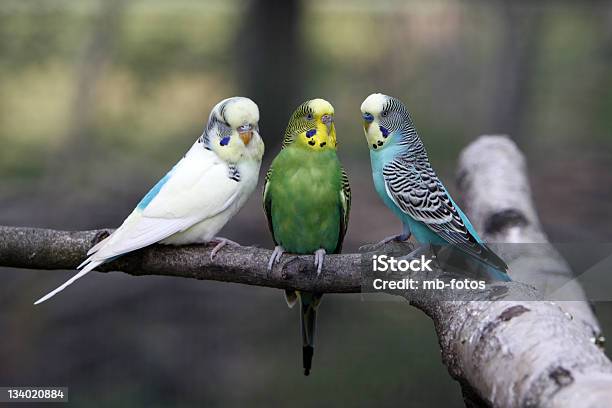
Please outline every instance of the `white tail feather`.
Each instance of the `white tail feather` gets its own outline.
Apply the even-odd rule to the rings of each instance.
[[[111,237],[115,236],[115,233],[121,230],[121,227],[115,231],[89,249],[87,253],[87,257],[92,255],[100,250],[109,243]]]
[[[37,305],[49,299],[69,286],[77,280],[84,276],[95,268],[101,264],[105,262],[105,260],[96,260],[94,261],[89,258],[81,265],[88,263],[86,267],[59,287],[44,296],[35,302],[34,305]]]
[[[93,262],[92,257],[90,256],[84,260],[76,269],[82,269],[88,264],[92,262]]]
[[[88,250],[87,255],[89,256],[93,254],[102,248],[107,242],[106,240],[111,237],[110,236],[110,234],[108,237],[98,243]]]

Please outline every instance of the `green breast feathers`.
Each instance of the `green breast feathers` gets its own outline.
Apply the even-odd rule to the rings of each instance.
[[[264,207],[275,243],[283,247],[287,252],[309,254],[321,248],[325,249],[327,253],[340,253],[347,225],[350,202],[350,191],[347,177],[337,157],[335,150],[315,152],[302,149],[296,146],[288,146],[282,150],[273,162],[267,175],[264,191]]]

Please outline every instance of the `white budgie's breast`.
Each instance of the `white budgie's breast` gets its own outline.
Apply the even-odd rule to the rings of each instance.
[[[226,176],[222,182],[225,183],[230,183],[236,188],[237,186],[236,196],[232,203],[221,211],[214,215],[204,219],[190,228],[182,232],[177,233],[161,242],[165,244],[181,245],[195,243],[202,243],[210,241],[243,206],[256,187],[259,173],[260,162],[250,160],[237,165],[238,171],[240,175],[240,181],[233,180]],[[229,166],[226,165],[228,176],[230,171]]]

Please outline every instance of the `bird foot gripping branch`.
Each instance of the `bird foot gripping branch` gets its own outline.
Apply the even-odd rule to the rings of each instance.
[[[212,250],[210,256],[210,261],[214,260],[215,255],[225,246],[227,245],[235,247],[239,247],[241,245],[240,244],[234,241],[221,237],[215,237],[210,241],[208,242],[213,243],[217,243],[215,247]]]

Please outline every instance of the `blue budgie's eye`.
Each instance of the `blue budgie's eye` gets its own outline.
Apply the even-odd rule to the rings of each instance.
[[[374,119],[373,115],[367,112],[363,114],[363,119],[367,122],[372,122]]]
[[[225,146],[229,143],[230,139],[230,136],[226,136],[224,137],[220,140],[220,144],[221,146]]]
[[[387,117],[389,115],[389,111],[386,110],[382,112],[381,116],[383,117]]]

